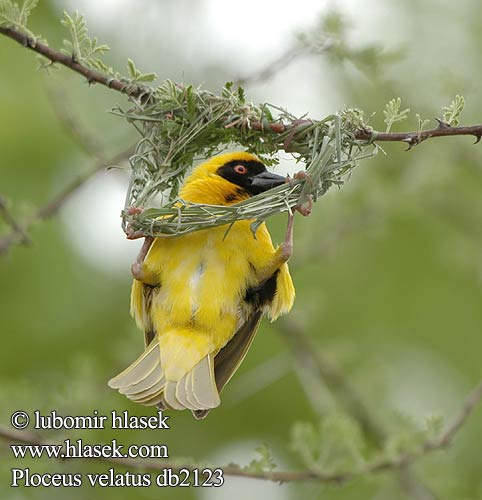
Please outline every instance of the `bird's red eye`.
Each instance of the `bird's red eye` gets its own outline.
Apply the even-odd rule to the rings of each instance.
[[[248,171],[247,167],[243,165],[239,164],[239,165],[234,166],[234,171],[238,174],[246,174]]]

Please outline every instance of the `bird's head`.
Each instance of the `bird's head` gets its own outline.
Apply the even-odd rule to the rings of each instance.
[[[186,179],[180,191],[180,198],[193,202],[220,205],[231,205],[286,182],[286,178],[269,172],[263,164],[255,155],[245,152],[233,152],[216,156],[197,166]]]

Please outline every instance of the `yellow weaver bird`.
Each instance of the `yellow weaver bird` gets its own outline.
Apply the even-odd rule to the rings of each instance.
[[[145,334],[146,351],[121,373],[109,381],[109,385],[137,403],[181,410],[190,409],[196,418],[202,418],[220,403],[220,393],[242,362],[253,340],[262,316],[266,313],[272,320],[291,309],[295,294],[287,263],[292,251],[293,214],[290,214],[285,241],[275,250],[265,224],[260,225],[254,238],[248,220],[236,221],[226,235],[226,226],[210,228],[174,237],[147,238],[132,269],[134,277],[131,296],[131,314]],[[202,204],[231,205],[286,182],[286,178],[269,172],[256,156],[245,152],[235,152],[217,156],[199,165],[185,181],[179,195],[184,200]]]

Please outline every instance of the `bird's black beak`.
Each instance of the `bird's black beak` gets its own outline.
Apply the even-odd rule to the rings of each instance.
[[[254,194],[258,194],[262,192],[266,191],[274,187],[284,184],[287,178],[273,173],[267,172],[262,172],[252,177],[251,182],[250,191]]]

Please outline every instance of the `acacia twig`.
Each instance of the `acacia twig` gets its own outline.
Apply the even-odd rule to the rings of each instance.
[[[278,322],[278,330],[282,335],[292,351],[297,362],[296,366],[300,377],[306,376],[316,381],[318,386],[311,389],[305,387],[306,380],[302,385],[308,397],[312,398],[311,391],[321,392],[325,385],[348,414],[358,423],[366,436],[371,439],[378,449],[383,449],[387,435],[377,418],[373,414],[350,383],[341,373],[319,354],[302,329],[293,321],[284,319]],[[436,500],[436,496],[412,471],[409,464],[402,464],[397,469],[397,478],[402,487],[416,499],[425,500]]]
[[[132,97],[138,97],[150,93],[150,88],[145,86],[133,85],[111,77],[99,71],[90,68],[82,64],[71,57],[36,40],[30,36],[11,27],[1,27],[0,33],[14,40],[20,44],[44,56],[54,63],[58,63],[86,77],[89,83],[97,83]],[[372,142],[405,142],[410,148],[429,138],[465,135],[470,135],[476,137],[476,143],[482,139],[482,125],[465,126],[455,127],[439,121],[439,126],[428,130],[404,132],[381,132],[366,128],[361,128],[354,132],[355,139]],[[272,123],[252,122],[249,126],[255,130],[265,130],[269,128],[272,132],[281,133],[290,128],[294,129],[305,123],[312,123],[310,119],[298,120],[289,126],[276,122]],[[239,126],[245,126],[240,121]]]
[[[482,380],[471,392],[466,399],[461,409],[446,427],[445,431],[440,434],[436,439],[426,444],[426,450],[436,449],[449,446],[452,442],[455,436],[465,424],[468,418],[482,399]]]
[[[102,159],[98,159],[92,167],[79,175],[54,197],[41,206],[23,223],[17,223],[18,227],[0,238],[0,255],[6,254],[11,247],[16,244],[25,244],[25,238],[33,225],[40,221],[48,219],[58,213],[61,208],[72,195],[92,177],[97,173],[110,165],[116,164],[132,155],[134,150],[131,147],[108,160]]]
[[[369,411],[362,400],[344,377],[333,366],[320,356],[303,331],[295,322],[287,319],[282,319],[277,324],[277,329],[280,333],[294,355],[298,366],[304,370],[308,371],[334,394],[348,414],[359,423],[365,435],[369,438],[380,448],[382,447],[386,436],[379,423]]]
[[[95,135],[88,130],[82,125],[77,117],[73,113],[65,91],[59,87],[55,87],[49,83],[50,79],[45,79],[45,84],[46,92],[52,108],[59,123],[68,135],[87,155],[100,162],[104,161],[102,153],[102,147]]]
[[[451,126],[439,121],[439,126],[435,128],[421,131],[401,132],[381,132],[368,129],[360,129],[355,132],[355,138],[361,140],[366,140],[372,142],[404,142],[408,144],[408,149],[428,139],[439,137],[453,136],[470,135],[476,138],[475,144],[481,141],[482,135],[482,125],[464,126]]]
[[[13,234],[17,235],[18,239],[24,244],[29,244],[30,240],[24,229],[20,223],[18,222],[10,211],[8,202],[6,198],[0,195],[0,214],[5,221],[11,228]]]
[[[246,85],[263,82],[271,78],[282,69],[284,69],[300,57],[303,56],[308,55],[315,52],[312,48],[306,45],[297,45],[291,47],[279,56],[266,64],[259,70],[249,75],[240,76],[233,81],[237,85]],[[318,50],[317,52],[325,51],[333,45],[329,44],[326,44],[326,48],[324,47]]]
[[[418,452],[402,453],[398,457],[373,462],[365,465],[354,471],[327,473],[315,470],[293,471],[254,471],[230,465],[221,467],[225,475],[268,480],[276,482],[289,482],[316,481],[322,483],[342,483],[361,476],[402,469],[412,464],[430,452],[445,448],[452,443],[456,435],[463,427],[469,417],[482,398],[482,381],[480,381],[476,388],[469,394],[464,403],[462,408],[443,432],[436,438],[425,442]],[[126,467],[132,469],[159,472],[167,468],[178,470],[182,468],[191,469],[200,468],[199,464],[182,464],[169,460],[143,460],[128,458],[91,457],[82,459]],[[16,442],[28,445],[38,445],[55,444],[43,440],[33,434],[23,431],[13,431],[4,426],[0,426],[0,438],[8,442]]]
[[[109,76],[99,71],[90,68],[76,60],[74,56],[69,56],[38,41],[27,34],[23,33],[12,27],[0,26],[0,33],[14,40],[23,46],[47,58],[53,63],[58,63],[84,76],[90,84],[97,83],[132,97],[139,97],[147,92],[149,88],[138,85],[134,85]]]
[[[469,135],[476,138],[475,144],[481,141],[482,135],[482,124],[469,126],[451,126],[439,121],[439,126],[435,128],[421,131],[397,132],[382,132],[366,128],[357,129],[354,133],[354,138],[358,140],[373,142],[403,142],[408,144],[408,149],[428,139],[438,137]],[[283,133],[292,128],[293,129],[305,124],[313,123],[313,121],[308,119],[296,120],[296,123],[287,126],[278,122],[269,123],[253,122],[250,125],[253,130],[266,130],[269,126],[269,130],[275,133]]]

